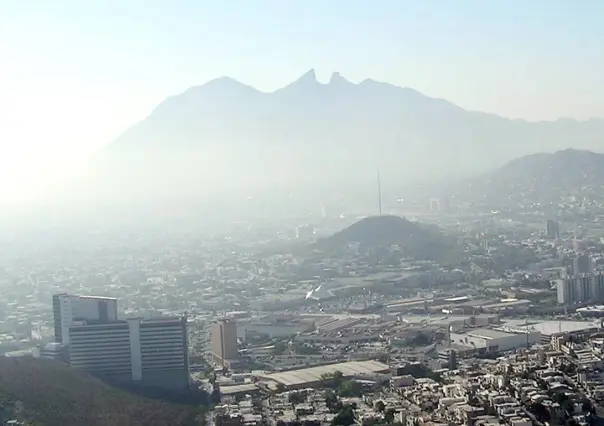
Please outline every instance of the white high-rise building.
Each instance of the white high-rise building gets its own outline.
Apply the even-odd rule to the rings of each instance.
[[[172,318],[142,319],[138,318],[107,323],[89,323],[73,324],[69,330],[69,357],[71,366],[85,370],[100,377],[113,381],[140,384],[144,386],[174,390],[182,390],[188,388],[189,380],[188,347],[187,341],[186,318]]]
[[[558,303],[563,305],[567,305],[572,303],[574,299],[572,280],[568,279],[557,279],[557,295]]]
[[[558,303],[566,305],[578,303],[594,303],[604,301],[604,274],[587,274],[579,275],[557,280],[557,293]]]
[[[55,342],[65,345],[69,345],[69,329],[75,321],[95,321],[103,323],[117,321],[117,299],[106,297],[86,296],[72,295],[64,293],[53,295],[53,306]]]
[[[235,360],[239,358],[237,343],[237,325],[235,321],[226,319],[222,319],[212,325],[211,334],[211,350],[214,360],[218,365],[225,366],[228,364],[228,360]]]

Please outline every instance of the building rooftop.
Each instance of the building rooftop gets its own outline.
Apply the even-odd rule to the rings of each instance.
[[[545,335],[552,335],[560,333],[568,333],[579,332],[599,328],[599,324],[597,322],[577,321],[558,321],[552,320],[548,321],[530,322],[528,324],[523,320],[510,320],[505,321],[505,325],[520,328],[528,328],[529,330],[538,331]]]
[[[54,297],[67,296],[82,299],[86,299],[112,301],[117,301],[117,298],[113,297],[100,296],[84,295],[78,295],[65,292],[61,292],[63,293],[57,293],[52,296]]]
[[[77,297],[81,299],[89,299],[103,301],[103,300],[108,301],[117,301],[117,298],[113,297],[97,296],[81,295],[77,295],[74,297]]]
[[[282,384],[286,386],[298,386],[308,383],[312,383],[320,381],[323,374],[332,374],[339,370],[345,377],[349,377],[366,374],[372,374],[389,371],[388,365],[375,361],[352,361],[347,362],[288,371],[284,372],[271,373],[263,376],[265,378]]]
[[[465,334],[472,336],[483,338],[489,340],[504,338],[514,334],[502,331],[489,328],[479,328],[477,329],[469,329]]]
[[[576,310],[578,313],[592,312],[595,312],[600,313],[604,311],[604,305],[597,305],[593,306],[590,306],[579,308]]]
[[[259,389],[255,384],[251,383],[244,384],[235,385],[227,386],[220,386],[220,393],[223,395],[230,395],[244,393],[248,392],[250,393],[258,391]]]

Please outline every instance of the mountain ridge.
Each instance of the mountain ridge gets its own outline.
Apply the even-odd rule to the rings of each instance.
[[[586,150],[569,148],[551,153],[537,153],[515,158],[496,170],[480,175],[465,182],[464,188],[471,188],[471,197],[478,199],[487,199],[493,201],[502,201],[507,205],[511,200],[526,198],[534,201],[532,202],[557,200],[564,193],[573,193],[578,194],[585,189],[604,186],[604,154]]]
[[[361,81],[356,83],[343,76],[341,72],[337,71],[332,72],[327,82],[322,82],[317,78],[315,69],[311,68],[299,77],[281,87],[271,90],[265,90],[259,89],[252,85],[229,76],[223,76],[208,80],[204,83],[192,86],[178,94],[169,96],[157,106],[170,99],[179,97],[190,91],[199,90],[219,83],[236,85],[249,90],[250,89],[258,93],[268,95],[274,94],[296,84],[306,82],[315,84],[318,86],[328,86],[342,82],[354,86],[370,85],[371,84],[388,87],[394,89],[399,89],[432,100],[445,102],[464,111],[489,116],[493,116],[514,122],[519,122],[531,124],[564,122],[567,123],[579,123],[600,122],[604,121],[604,117],[593,117],[586,119],[578,119],[570,117],[562,117],[546,120],[531,120],[523,118],[511,118],[496,112],[471,109],[466,108],[454,102],[441,97],[431,96],[409,86],[401,86],[390,82],[377,80],[370,78],[366,78]]]
[[[95,157],[93,171],[97,182],[106,182],[110,193],[117,187],[141,193],[153,186],[153,193],[180,190],[190,194],[216,189],[270,189],[276,185],[319,187],[333,181],[350,182],[366,181],[376,168],[395,182],[413,179],[448,179],[487,172],[520,155],[567,148],[600,149],[604,146],[604,120],[582,122],[565,120],[532,123],[464,109],[446,100],[427,96],[413,89],[367,79],[359,83],[351,83],[339,73],[334,73],[326,84],[318,82],[315,71],[310,70],[293,82],[272,92],[263,92],[229,77],[222,77],[189,89],[160,103],[147,118],[128,129]]]

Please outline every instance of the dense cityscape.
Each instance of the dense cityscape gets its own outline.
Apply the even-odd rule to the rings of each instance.
[[[484,212],[453,197],[409,200],[407,206],[384,197],[382,214],[352,215],[319,208],[316,214],[265,223],[229,223],[225,227],[180,234],[152,229],[134,230],[128,236],[92,230],[75,242],[70,235],[42,245],[33,238],[13,247],[1,266],[0,349],[8,360],[32,358],[91,374],[114,386],[149,397],[174,398],[204,408],[194,423],[221,426],[266,425],[433,424],[509,425],[556,424],[590,424],[598,420],[604,404],[603,366],[604,358],[604,260],[599,208],[587,209],[573,197],[551,201],[567,213],[582,211],[572,222],[542,213],[549,208],[541,203],[531,211],[524,201],[518,210]],[[4,417],[16,416],[15,409],[4,410]]]
[[[603,1],[393,1],[307,0],[135,1],[0,1],[0,426],[604,426],[604,168]]]

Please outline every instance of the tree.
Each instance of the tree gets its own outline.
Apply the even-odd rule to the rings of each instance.
[[[292,405],[296,405],[304,403],[306,399],[305,395],[299,392],[291,392],[289,395],[289,401]]]
[[[595,408],[593,404],[590,399],[585,399],[582,403],[582,410],[584,413],[595,414]]]
[[[555,402],[556,402],[562,406],[564,403],[568,398],[566,394],[562,392],[559,392],[555,393],[553,398]]]
[[[383,401],[380,400],[375,403],[375,410],[378,412],[383,413],[385,410],[385,405]]]
[[[340,411],[341,409],[342,404],[337,396],[334,391],[330,390],[328,390],[325,395],[325,402],[327,407],[333,412]]]
[[[278,382],[276,385],[276,392],[279,393],[283,393],[285,390],[285,385],[282,383]]]
[[[323,387],[334,389],[336,389],[341,385],[344,380],[343,377],[343,373],[339,371],[335,371],[334,373],[325,373],[320,376]]]
[[[338,393],[340,397],[357,397],[362,395],[362,388],[361,384],[353,380],[348,380],[341,383],[341,384],[338,388]]]
[[[221,394],[219,385],[216,383],[215,385],[214,383],[213,390],[211,396],[211,401],[213,405],[216,405],[221,403]]]
[[[339,412],[332,421],[332,426],[349,426],[355,423],[354,410],[349,406],[344,406]]]
[[[561,405],[561,406],[566,412],[568,416],[572,416],[574,412],[574,404],[570,399],[566,399]]]
[[[287,349],[287,345],[285,342],[279,341],[281,342],[277,342],[274,344],[273,353],[277,355],[281,355],[285,353]]]
[[[387,410],[386,411],[384,417],[385,421],[388,423],[393,423],[395,415],[395,410],[391,408]]]
[[[550,418],[550,415],[548,410],[546,406],[541,403],[533,403],[529,408],[532,413],[536,416],[536,418],[542,422],[549,422]]]

